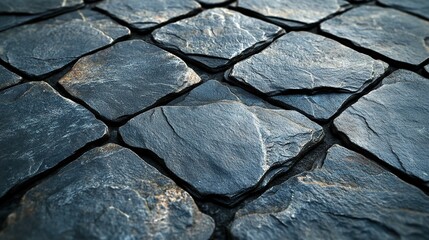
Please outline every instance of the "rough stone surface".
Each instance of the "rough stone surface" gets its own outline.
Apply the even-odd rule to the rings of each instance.
[[[2,0],[0,3],[0,13],[16,13],[35,14],[50,11],[57,9],[71,7],[83,4],[83,0],[37,0]]]
[[[381,160],[407,174],[423,181],[428,185],[429,181],[429,127],[429,98],[428,94],[429,88],[429,80],[414,73],[404,70],[400,70],[393,73],[383,80],[383,86],[360,99],[334,120],[334,124],[338,131],[344,133],[351,142],[375,155]]]
[[[359,154],[339,146],[335,145],[328,150],[327,156],[322,167],[299,175],[290,179],[282,184],[274,187],[252,202],[238,212],[230,230],[232,235],[236,239],[282,239],[285,235],[292,239],[354,239],[358,238],[373,239],[426,239],[429,232],[427,225],[429,218],[429,198],[418,189],[404,182],[392,174],[381,168]]]
[[[26,22],[37,18],[41,16],[37,15],[31,15],[27,16],[19,15],[0,15],[0,31],[2,31],[21,24]]]
[[[82,55],[112,43],[116,39],[129,34],[128,29],[115,23],[101,14],[87,10],[83,10],[70,13],[48,20],[11,29],[0,33],[0,58],[26,74],[33,76],[42,76],[65,66]]]
[[[341,15],[322,23],[321,30],[330,34],[352,41],[352,43],[358,46],[372,50],[389,58],[400,62],[414,65],[418,65],[429,58],[429,22],[397,10],[372,6],[362,6],[351,10]]]
[[[229,2],[233,2],[235,0],[196,0],[199,2],[206,5],[215,5],[227,3]]]
[[[269,20],[278,24],[285,25],[291,27],[296,27],[316,23],[341,10],[348,4],[346,1],[338,0],[290,0],[286,1],[282,0],[244,0],[242,1],[238,1],[236,5],[241,8],[253,11],[263,15]]]
[[[219,8],[207,10],[194,17],[170,24],[154,31],[153,36],[156,42],[167,48],[185,55],[190,58],[200,63],[208,69],[213,70],[220,69],[236,61],[245,54],[262,46],[270,42],[276,37],[284,32],[281,28],[257,19],[251,18],[236,12],[227,9]]]
[[[6,87],[19,83],[22,79],[21,77],[7,70],[7,69],[0,65],[0,90]]]
[[[313,118],[326,120],[336,113],[345,102],[373,82],[383,74],[387,68],[387,64],[355,51],[337,42],[321,36],[306,32],[291,32],[281,37],[261,52],[235,65],[228,75],[228,79],[238,81],[255,89],[281,102],[289,105],[304,112]]]
[[[197,10],[201,7],[196,1],[192,0],[173,1],[169,0],[107,0],[97,5],[97,8],[107,12],[116,18],[128,23],[133,28],[141,30],[148,30],[152,29],[158,25],[178,17],[186,15],[193,11]]]
[[[384,5],[399,9],[404,11],[418,15],[427,19],[429,19],[429,1],[425,0],[409,0],[405,1],[389,0],[378,0],[378,2]]]
[[[107,239],[208,239],[213,232],[214,224],[213,220],[200,212],[189,194],[175,185],[173,181],[162,175],[153,167],[147,164],[132,151],[113,144],[109,144],[102,147],[91,150],[72,163],[68,165],[57,174],[28,192],[22,200],[18,209],[9,216],[5,230],[0,233],[1,239]]]
[[[0,196],[4,195],[7,191],[16,185],[54,166],[90,142],[98,139],[107,133],[107,127],[95,118],[93,114],[81,106],[61,96],[47,84],[42,82],[33,82],[17,85],[0,93],[0,130],[2,134],[0,140],[0,181]]]
[[[132,146],[144,149],[149,149],[160,157],[168,168],[177,176],[185,181],[200,195],[213,195],[225,198],[226,202],[231,201],[255,187],[271,167],[281,165],[290,166],[298,155],[321,140],[323,136],[323,129],[297,112],[264,108],[264,107],[244,105],[241,101],[233,100],[234,95],[229,94],[230,98],[223,100],[214,100],[215,96],[197,97],[191,92],[191,101],[178,106],[165,106],[156,108],[139,115],[120,128],[120,133],[125,142]],[[195,103],[197,98],[202,99],[201,103]],[[220,96],[227,94],[217,91]]]
[[[116,120],[121,117],[133,114],[149,107],[165,96],[183,91],[194,84],[200,82],[200,77],[179,58],[155,46],[140,40],[133,40],[119,43],[105,50],[100,51],[95,54],[82,58],[75,64],[71,71],[62,78],[59,82],[70,94],[82,100],[104,117],[110,120]]]

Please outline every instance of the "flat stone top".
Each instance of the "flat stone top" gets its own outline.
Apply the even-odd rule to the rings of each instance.
[[[405,1],[389,0],[376,0],[381,4],[395,8],[418,15],[427,19],[429,19],[429,1],[425,0],[409,0]]]
[[[200,5],[195,0],[183,0],[179,1],[163,0],[106,0],[97,5],[96,8],[103,10],[117,18],[129,24],[134,28],[145,30],[154,27],[159,24],[164,23],[170,20],[189,13],[200,8]]]
[[[7,69],[0,65],[0,90],[6,87],[19,83],[22,79],[21,77],[17,75],[12,72],[8,71]]]
[[[414,65],[418,65],[429,58],[429,22],[403,12],[397,10],[372,6],[361,6],[329,20],[321,24],[321,30],[330,34],[352,41],[355,45],[372,50],[393,60]]]
[[[71,7],[80,5],[85,2],[82,0],[2,0],[0,3],[0,13],[16,13],[35,14],[66,7]]]

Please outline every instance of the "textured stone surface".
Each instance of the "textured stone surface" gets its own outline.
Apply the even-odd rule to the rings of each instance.
[[[429,64],[425,66],[425,69],[428,74],[429,72]]]
[[[200,82],[200,77],[179,58],[155,46],[140,40],[133,40],[131,41],[121,42],[105,50],[100,51],[95,54],[82,58],[75,64],[71,71],[62,78],[59,82],[70,94],[82,100],[104,117],[111,120],[116,120],[123,116],[130,115],[147,108],[151,106],[166,96],[171,94],[180,92],[197,83]]]
[[[221,89],[210,96],[191,92],[190,99],[178,106],[165,106],[156,108],[139,115],[120,128],[120,133],[125,142],[132,146],[144,149],[148,149],[157,154],[174,174],[188,183],[200,195],[215,195],[225,198],[227,202],[232,201],[247,191],[257,186],[265,174],[271,167],[283,164],[288,168],[299,154],[321,140],[323,136],[323,129],[297,112],[271,109],[257,106],[246,106],[241,101],[233,100],[234,94],[229,94],[227,89]],[[217,96],[231,96],[224,100],[215,100]]]
[[[425,0],[409,0],[405,1],[389,0],[378,0],[378,2],[384,5],[399,9],[408,12],[418,15],[427,19],[429,19],[429,1]]]
[[[39,15],[30,15],[26,16],[20,15],[0,15],[0,31],[2,31],[17,25],[19,25],[26,22],[39,17]]]
[[[208,239],[212,233],[214,226],[213,220],[200,212],[189,194],[178,187],[169,179],[161,174],[153,167],[147,164],[132,151],[113,144],[109,144],[102,147],[94,149],[86,153],[78,159],[65,167],[57,174],[28,192],[22,200],[18,209],[9,216],[5,230],[0,233],[1,239],[107,239]]]
[[[400,70],[393,73],[383,80],[383,86],[363,97],[335,119],[334,124],[338,131],[344,133],[351,142],[364,149],[370,152],[386,163],[413,177],[420,179],[429,185],[429,148],[429,97],[427,93],[429,92],[429,80],[414,73],[403,70]]]
[[[291,32],[281,37],[261,52],[235,65],[229,73],[228,79],[238,81],[293,107],[302,111],[316,119],[327,119],[334,115],[347,100],[373,82],[383,74],[387,68],[387,64],[355,51],[337,42],[321,36],[305,32]]]
[[[198,62],[210,70],[216,70],[234,62],[246,53],[256,49],[270,42],[277,36],[283,33],[282,29],[276,26],[241,14],[227,9],[220,8],[216,8],[205,11],[194,17],[170,24],[154,31],[153,38],[161,45],[174,51],[177,51]]]
[[[107,127],[95,118],[93,114],[81,106],[62,97],[45,82],[35,82],[17,85],[0,93],[0,131],[2,135],[0,139],[0,181],[0,196],[4,195],[10,188],[54,166],[75,152],[89,142],[99,139],[107,132]]]
[[[244,0],[236,2],[236,6],[262,14],[269,20],[278,24],[285,25],[291,27],[296,27],[316,23],[341,10],[348,4],[346,1],[338,0],[286,0],[288,1],[280,0]]]
[[[125,22],[135,29],[144,30],[148,30],[152,29],[158,25],[178,17],[186,15],[193,11],[197,10],[201,7],[196,1],[192,0],[173,1],[169,0],[107,0],[97,5],[97,8],[107,12],[113,16]]]
[[[18,13],[35,14],[50,11],[57,9],[76,6],[83,4],[83,0],[37,0],[2,0],[0,3],[0,13]]]
[[[65,66],[82,55],[112,43],[116,39],[130,33],[128,29],[115,23],[106,17],[98,13],[87,10],[83,10],[70,13],[48,20],[11,29],[0,33],[0,58],[20,70],[26,74],[34,76],[42,76]]]
[[[358,238],[371,239],[426,239],[429,233],[427,226],[429,219],[429,198],[418,189],[402,181],[392,174],[381,168],[362,156],[345,148],[335,145],[330,149],[322,167],[310,172],[304,173],[292,178],[280,185],[274,187],[246,206],[238,212],[230,230],[234,239],[282,239],[286,236],[291,239],[354,239]]]
[[[21,77],[7,70],[7,69],[0,65],[0,90],[6,87],[19,83],[22,79]]]
[[[375,51],[391,59],[408,64],[417,65],[429,58],[429,22],[420,19],[411,15],[392,9],[384,8],[373,6],[363,6],[351,10],[341,15],[322,23],[320,28],[324,31],[335,36],[349,40],[355,45]]]
[[[203,4],[210,5],[224,4],[225,3],[232,2],[235,0],[196,0],[199,2]]]

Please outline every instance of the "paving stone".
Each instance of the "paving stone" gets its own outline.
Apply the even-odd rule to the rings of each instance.
[[[405,1],[385,0],[376,0],[380,3],[384,5],[388,6],[411,13],[413,13],[427,19],[429,19],[429,2],[425,0],[409,0]]]
[[[27,16],[17,15],[0,15],[0,31],[2,31],[21,24],[37,18],[40,16],[38,15],[31,15]]]
[[[336,113],[345,102],[360,92],[382,75],[387,70],[387,64],[355,51],[337,42],[318,35],[306,32],[291,32],[281,37],[261,52],[247,59],[236,64],[227,76],[228,80],[237,81],[253,88],[271,97],[276,100],[289,105],[306,113],[312,118],[326,120]]]
[[[401,12],[397,10],[372,6],[361,6],[329,20],[321,24],[321,30],[341,38],[349,40],[354,44],[360,47],[367,48],[396,61],[414,65],[418,65],[429,58],[429,22],[420,19],[414,16]]]
[[[425,69],[428,74],[429,72],[429,64],[425,66]]]
[[[188,57],[198,62],[208,70],[217,71],[238,60],[248,53],[253,51],[270,42],[276,37],[284,32],[281,28],[257,19],[251,18],[236,12],[227,9],[219,8],[204,11],[196,16],[191,18],[172,23],[154,31],[153,36],[156,42],[163,46]]]
[[[238,7],[258,13],[266,17],[268,20],[277,24],[284,25],[290,27],[302,27],[306,25],[316,23],[339,11],[343,10],[348,4],[346,1],[338,0],[290,0],[286,1],[282,0],[246,0],[244,1],[238,1],[235,5]]]
[[[321,140],[323,136],[323,129],[297,112],[246,105],[242,102],[234,99],[234,94],[230,94],[227,89],[220,88],[205,96],[206,89],[198,89],[199,93],[190,93],[191,100],[178,106],[163,106],[152,109],[130,120],[127,124],[120,128],[120,133],[125,142],[131,146],[150,150],[159,156],[168,168],[177,176],[187,182],[198,195],[213,195],[228,204],[233,202],[250,190],[258,186],[267,172],[274,166],[283,165],[288,168],[294,163],[298,155]],[[216,100],[221,96],[226,96],[226,99]],[[201,102],[195,103],[198,98]]]
[[[65,14],[55,18],[44,21],[18,27],[0,33],[0,58],[26,74],[33,76],[41,77],[45,75],[61,68],[80,57],[84,54],[105,46],[110,44],[115,40],[129,34],[129,30],[121,25],[115,23],[99,13],[87,10],[83,10]]]
[[[59,82],[70,94],[82,100],[104,117],[110,120],[117,120],[122,117],[133,114],[152,106],[161,99],[172,94],[181,92],[193,85],[201,81],[200,77],[179,58],[155,46],[140,40],[132,40],[118,43],[111,47],[80,59],[74,66],[71,71],[64,76]]]
[[[97,140],[106,134],[107,128],[101,121],[97,120],[91,112],[76,103],[62,97],[45,82],[32,82],[14,86],[0,93],[0,131],[3,135],[0,139],[0,179],[0,198],[11,188],[27,179],[53,167],[66,158],[70,156],[89,142]]]
[[[407,174],[423,181],[429,186],[429,151],[427,146],[429,146],[429,98],[427,94],[429,90],[429,80],[414,73],[403,70],[399,70],[388,76],[383,82],[383,86],[363,97],[356,103],[351,106],[337,118],[335,119],[334,124],[337,130],[345,134],[350,141],[360,147],[370,152],[386,163]]]
[[[152,29],[159,25],[167,22],[171,20],[188,14],[197,10],[199,10],[200,6],[196,1],[192,0],[173,1],[165,0],[107,0],[97,5],[97,8],[107,12],[114,17],[125,22],[134,28],[143,31]]]
[[[0,3],[0,13],[16,13],[35,14],[49,11],[57,9],[71,7],[83,4],[83,0],[65,0],[67,1],[61,0],[30,0],[32,1],[24,0],[2,0]]]
[[[12,86],[13,85],[19,83],[22,79],[21,77],[7,70],[7,69],[0,65],[0,90],[6,87]]]
[[[21,202],[19,208],[8,217],[7,226],[0,234],[1,239],[111,239],[208,239],[214,230],[214,221],[208,216],[201,213],[188,193],[176,186],[174,182],[161,174],[153,167],[147,164],[132,151],[113,144],[109,144],[89,151],[78,159],[65,167],[58,173],[26,193]]]
[[[429,232],[427,225],[429,218],[429,198],[417,188],[404,182],[392,174],[376,165],[361,155],[334,144],[329,150],[322,167],[296,176],[281,184],[272,188],[261,196],[238,211],[230,229],[233,239],[282,239],[286,236],[292,239],[354,239],[358,238],[373,239],[426,239]]]
[[[199,2],[206,5],[218,5],[230,2],[232,2],[235,0],[196,0]]]

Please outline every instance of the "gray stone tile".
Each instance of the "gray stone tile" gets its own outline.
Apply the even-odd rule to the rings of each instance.
[[[67,1],[61,0],[30,0],[32,1],[24,0],[2,0],[0,3],[0,13],[17,13],[34,14],[41,13],[58,9],[63,8],[71,7],[83,4],[83,0],[65,0]]]
[[[0,90],[6,87],[12,86],[13,85],[19,83],[22,79],[21,77],[7,70],[7,69],[0,65]]]
[[[404,11],[412,13],[420,16],[424,18],[429,19],[429,1],[423,0],[409,0],[405,1],[387,0],[376,0],[380,3],[384,5]]]

